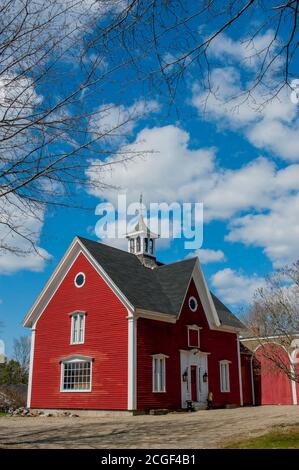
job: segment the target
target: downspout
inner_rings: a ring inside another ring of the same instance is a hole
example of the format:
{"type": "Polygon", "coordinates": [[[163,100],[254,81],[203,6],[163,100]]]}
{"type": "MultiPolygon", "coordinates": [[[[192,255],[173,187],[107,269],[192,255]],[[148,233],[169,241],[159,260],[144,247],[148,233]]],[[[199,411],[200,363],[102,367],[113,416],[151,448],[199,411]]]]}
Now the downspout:
{"type": "Polygon", "coordinates": [[[239,334],[237,332],[237,347],[238,361],[238,365],[239,383],[240,403],[240,406],[243,406],[243,391],[242,382],[241,365],[240,346],[239,334]]]}
{"type": "Polygon", "coordinates": [[[254,382],[253,365],[254,354],[252,353],[250,361],[250,365],[251,379],[252,399],[252,403],[254,407],[255,405],[255,397],[254,382]]]}

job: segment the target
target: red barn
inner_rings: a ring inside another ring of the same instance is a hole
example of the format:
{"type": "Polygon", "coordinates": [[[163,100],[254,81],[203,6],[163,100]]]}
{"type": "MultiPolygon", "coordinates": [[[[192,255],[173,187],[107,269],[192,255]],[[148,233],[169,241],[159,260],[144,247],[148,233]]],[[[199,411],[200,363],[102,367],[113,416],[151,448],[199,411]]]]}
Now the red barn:
{"type": "Polygon", "coordinates": [[[37,409],[65,409],[143,411],[156,408],[180,409],[185,408],[190,400],[198,408],[206,406],[208,391],[213,393],[215,406],[242,405],[241,364],[238,333],[244,326],[209,290],[197,257],[165,265],[158,262],[155,256],[155,235],[148,231],[141,217],[133,233],[128,235],[129,253],[94,241],[76,237],[24,320],[24,326],[32,328],[32,344],[28,398],[28,406],[37,409]]]}
{"type": "Polygon", "coordinates": [[[299,381],[298,367],[299,361],[299,347],[298,334],[294,334],[295,338],[287,348],[283,343],[288,343],[283,336],[259,338],[253,337],[249,338],[241,338],[241,363],[243,394],[243,400],[245,405],[298,405],[299,381]]]}

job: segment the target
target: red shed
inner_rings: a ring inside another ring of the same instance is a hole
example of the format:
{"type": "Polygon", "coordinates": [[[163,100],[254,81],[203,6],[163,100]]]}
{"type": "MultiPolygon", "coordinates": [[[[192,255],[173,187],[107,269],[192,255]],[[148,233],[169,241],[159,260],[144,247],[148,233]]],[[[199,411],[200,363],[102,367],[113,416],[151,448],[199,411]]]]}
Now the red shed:
{"type": "Polygon", "coordinates": [[[32,328],[32,345],[28,394],[28,406],[37,409],[66,409],[138,411],[160,408],[178,409],[187,407],[189,400],[197,407],[206,407],[208,391],[213,393],[215,406],[242,405],[241,364],[238,335],[243,325],[209,290],[197,257],[170,264],[163,265],[156,260],[155,251],[156,236],[148,231],[141,216],[134,232],[128,236],[129,253],[88,239],[76,237],[65,254],[24,320],[24,326],[32,328]]]}

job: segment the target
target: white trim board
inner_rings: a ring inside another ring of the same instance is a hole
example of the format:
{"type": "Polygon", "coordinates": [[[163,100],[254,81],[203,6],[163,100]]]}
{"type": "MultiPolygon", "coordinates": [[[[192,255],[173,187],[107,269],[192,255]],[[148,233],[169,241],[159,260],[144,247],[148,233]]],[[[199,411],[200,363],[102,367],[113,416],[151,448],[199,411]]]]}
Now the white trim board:
{"type": "Polygon", "coordinates": [[[35,327],[32,327],[31,336],[30,355],[29,372],[28,381],[27,400],[27,408],[30,408],[31,406],[32,385],[33,369],[34,356],[35,336],[35,327]]]}
{"type": "Polygon", "coordinates": [[[80,254],[83,254],[110,288],[123,304],[127,308],[133,312],[134,308],[132,305],[104,270],[90,254],[77,237],[73,241],[51,276],[33,305],[27,314],[23,322],[24,327],[30,327],[34,323],[36,323],[43,312],[48,305],[60,286],[69,271],[80,254]]]}
{"type": "Polygon", "coordinates": [[[137,320],[132,313],[128,309],[128,315],[127,319],[128,323],[128,377],[127,392],[128,396],[127,404],[128,410],[132,411],[136,409],[137,405],[137,320]]]}

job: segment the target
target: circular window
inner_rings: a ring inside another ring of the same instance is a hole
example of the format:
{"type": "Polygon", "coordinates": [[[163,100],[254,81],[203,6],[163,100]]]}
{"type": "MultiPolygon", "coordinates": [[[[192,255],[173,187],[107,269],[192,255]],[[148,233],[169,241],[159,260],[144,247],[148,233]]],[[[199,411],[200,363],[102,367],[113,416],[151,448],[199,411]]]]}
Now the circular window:
{"type": "Polygon", "coordinates": [[[191,311],[195,312],[197,310],[198,304],[198,303],[195,297],[190,297],[189,300],[189,307],[191,311]]]}
{"type": "Polygon", "coordinates": [[[81,287],[85,284],[85,274],[81,272],[79,273],[75,276],[75,280],[74,280],[76,287],[80,288],[81,287]]]}

